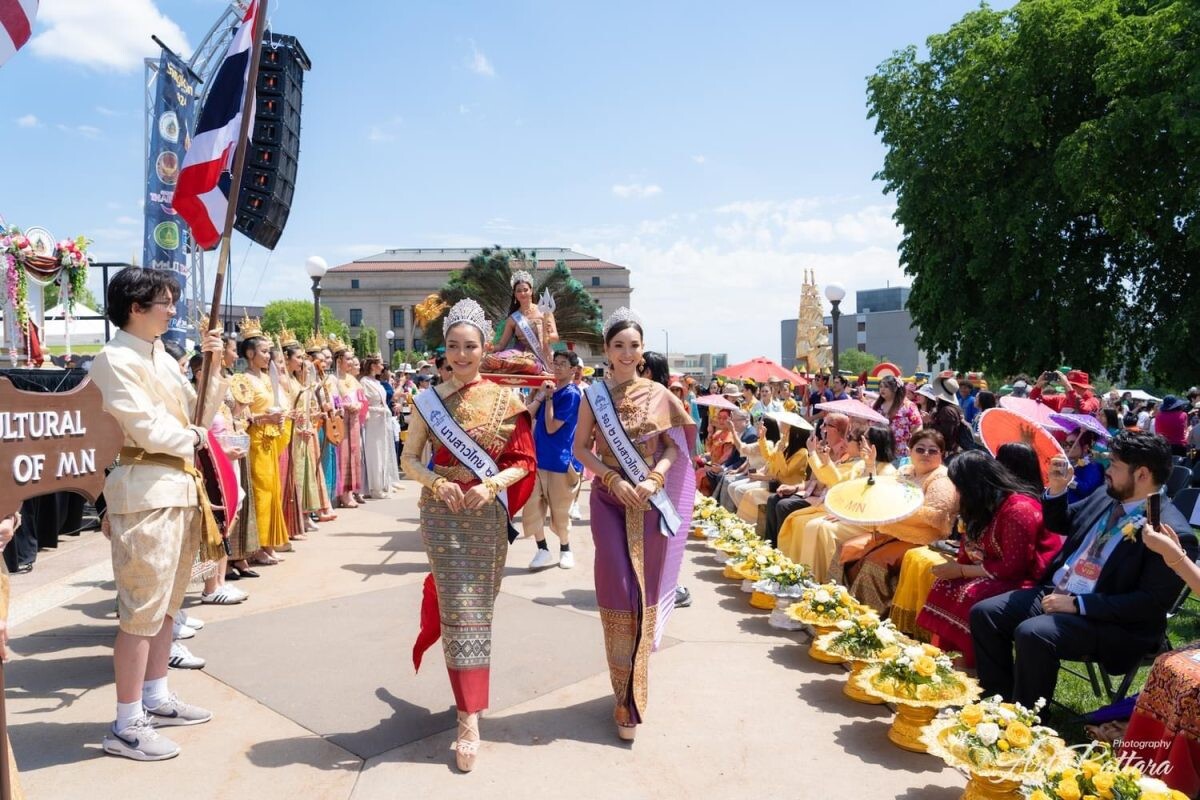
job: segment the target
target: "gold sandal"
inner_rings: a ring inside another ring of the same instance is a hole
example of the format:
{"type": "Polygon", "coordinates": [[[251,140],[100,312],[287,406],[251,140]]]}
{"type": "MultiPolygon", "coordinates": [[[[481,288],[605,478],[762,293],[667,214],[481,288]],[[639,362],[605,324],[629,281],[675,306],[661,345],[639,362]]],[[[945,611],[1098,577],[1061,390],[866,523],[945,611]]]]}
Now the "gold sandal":
{"type": "Polygon", "coordinates": [[[455,752],[457,769],[465,773],[471,772],[474,768],[480,743],[478,725],[469,725],[461,714],[458,718],[458,732],[456,741],[451,747],[455,752]],[[471,734],[475,735],[473,739],[468,739],[464,737],[471,734]]]}

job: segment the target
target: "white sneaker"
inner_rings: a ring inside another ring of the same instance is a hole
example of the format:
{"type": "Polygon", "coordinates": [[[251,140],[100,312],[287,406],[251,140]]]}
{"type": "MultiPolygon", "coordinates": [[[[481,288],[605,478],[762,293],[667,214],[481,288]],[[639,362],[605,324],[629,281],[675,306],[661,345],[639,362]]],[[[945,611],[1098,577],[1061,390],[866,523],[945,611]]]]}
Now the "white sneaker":
{"type": "Polygon", "coordinates": [[[182,623],[179,618],[176,618],[173,624],[173,640],[181,640],[193,638],[196,633],[195,629],[182,623]]]}
{"type": "Polygon", "coordinates": [[[318,532],[319,528],[317,524],[310,519],[306,517],[304,519],[304,532],[318,532]]]}
{"type": "Polygon", "coordinates": [[[107,735],[101,740],[104,752],[140,761],[159,761],[177,756],[180,751],[179,745],[159,734],[153,727],[149,718],[143,715],[134,720],[129,726],[120,731],[115,730],[116,722],[111,725],[107,735]]]}
{"type": "Polygon", "coordinates": [[[212,594],[200,594],[201,604],[226,605],[236,604],[244,601],[249,596],[229,585],[224,585],[217,588],[212,594]]]}
{"type": "Polygon", "coordinates": [[[569,550],[564,552],[560,551],[558,566],[563,569],[572,569],[575,565],[574,552],[569,550]]]}
{"type": "Polygon", "coordinates": [[[194,655],[183,645],[177,642],[172,643],[168,664],[171,668],[182,669],[201,669],[207,664],[205,660],[194,655]]]}
{"type": "Polygon", "coordinates": [[[204,620],[189,614],[181,608],[176,617],[176,620],[196,631],[202,630],[205,626],[204,620]]]}
{"type": "Polygon", "coordinates": [[[536,570],[548,567],[554,564],[554,558],[548,549],[544,549],[538,548],[534,557],[530,563],[529,570],[536,570]]]}
{"type": "Polygon", "coordinates": [[[574,501],[569,510],[569,517],[574,520],[581,520],[583,516],[579,507],[578,501],[574,501]]]}
{"type": "Polygon", "coordinates": [[[249,598],[248,593],[236,587],[227,584],[222,587],[223,591],[232,596],[239,599],[239,601],[243,601],[249,598]]]}

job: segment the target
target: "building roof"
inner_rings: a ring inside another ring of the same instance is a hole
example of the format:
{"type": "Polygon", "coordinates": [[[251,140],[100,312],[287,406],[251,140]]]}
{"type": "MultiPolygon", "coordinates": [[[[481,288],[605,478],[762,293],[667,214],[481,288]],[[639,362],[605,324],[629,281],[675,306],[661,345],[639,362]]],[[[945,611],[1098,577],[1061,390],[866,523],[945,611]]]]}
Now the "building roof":
{"type": "MultiPolygon", "coordinates": [[[[331,268],[329,272],[349,273],[374,272],[408,272],[443,271],[465,268],[470,260],[481,251],[477,248],[395,248],[331,268]]],[[[571,268],[577,270],[622,269],[626,268],[565,248],[530,248],[525,253],[537,252],[537,269],[551,269],[558,260],[566,261],[571,268]]]]}

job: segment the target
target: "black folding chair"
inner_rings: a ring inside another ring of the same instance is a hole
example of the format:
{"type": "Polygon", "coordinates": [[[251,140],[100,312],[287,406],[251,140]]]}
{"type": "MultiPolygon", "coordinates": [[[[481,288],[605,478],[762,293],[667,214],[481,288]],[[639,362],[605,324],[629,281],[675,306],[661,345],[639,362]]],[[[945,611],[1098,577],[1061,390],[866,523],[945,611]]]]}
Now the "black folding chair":
{"type": "Polygon", "coordinates": [[[1192,470],[1185,466],[1176,464],[1173,467],[1166,485],[1166,490],[1167,496],[1172,498],[1183,489],[1188,487],[1192,484],[1193,475],[1192,470]]]}
{"type": "Polygon", "coordinates": [[[1172,497],[1172,502],[1185,518],[1190,519],[1194,510],[1198,499],[1200,499],[1200,488],[1193,487],[1189,487],[1181,490],[1172,497]]]}

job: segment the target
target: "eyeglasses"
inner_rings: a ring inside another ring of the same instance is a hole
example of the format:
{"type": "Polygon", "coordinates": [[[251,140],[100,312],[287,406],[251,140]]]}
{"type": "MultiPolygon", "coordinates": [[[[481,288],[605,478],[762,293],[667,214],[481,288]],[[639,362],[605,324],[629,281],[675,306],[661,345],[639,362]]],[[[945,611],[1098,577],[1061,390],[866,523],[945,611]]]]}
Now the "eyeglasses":
{"type": "Polygon", "coordinates": [[[942,452],[939,448],[911,447],[913,453],[921,455],[940,455],[942,452]]]}

